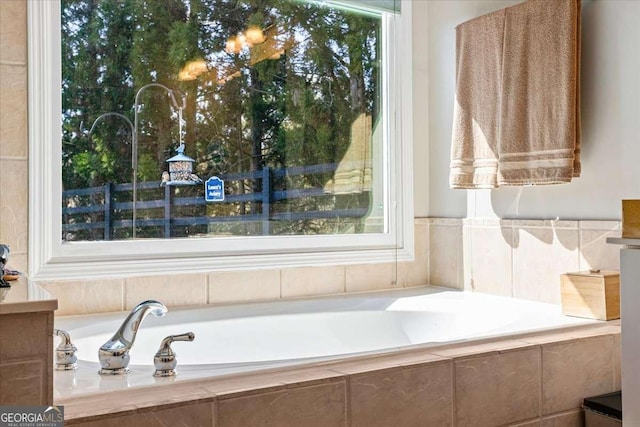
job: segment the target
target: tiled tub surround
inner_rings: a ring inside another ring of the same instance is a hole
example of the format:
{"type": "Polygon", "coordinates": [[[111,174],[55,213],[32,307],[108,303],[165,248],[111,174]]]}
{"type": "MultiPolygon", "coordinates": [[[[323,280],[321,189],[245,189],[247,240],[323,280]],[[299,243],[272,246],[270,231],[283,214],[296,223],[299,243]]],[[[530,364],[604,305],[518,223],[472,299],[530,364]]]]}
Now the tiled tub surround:
{"type": "Polygon", "coordinates": [[[596,268],[603,270],[619,270],[619,255],[617,249],[606,243],[606,237],[620,237],[620,221],[523,220],[431,218],[429,222],[429,242],[430,284],[556,304],[560,304],[560,274],[596,268]]]}
{"type": "Polygon", "coordinates": [[[58,303],[52,296],[24,278],[11,282],[11,288],[3,288],[0,303],[0,405],[50,405],[53,401],[53,330],[54,312],[58,303]]]}
{"type": "Polygon", "coordinates": [[[187,343],[174,342],[173,347],[178,354],[180,376],[169,381],[176,382],[250,371],[371,354],[397,349],[409,349],[426,344],[433,345],[579,325],[594,324],[593,320],[563,316],[558,306],[482,294],[456,291],[434,287],[422,288],[276,302],[246,304],[226,307],[204,306],[169,310],[168,314],[160,318],[149,316],[139,329],[130,356],[131,373],[127,376],[107,377],[95,375],[99,369],[97,349],[112,336],[128,313],[122,312],[56,318],[56,327],[68,331],[78,349],[79,367],[77,371],[57,373],[53,397],[57,398],[154,385],[167,385],[167,380],[152,377],[154,355],[165,336],[191,331],[195,334],[195,341],[187,343]]]}
{"type": "Polygon", "coordinates": [[[612,391],[620,388],[619,323],[614,321],[585,326],[562,332],[549,332],[444,346],[438,346],[332,362],[315,363],[292,368],[174,383],[164,387],[143,388],[108,394],[97,394],[65,399],[57,399],[55,403],[65,405],[65,425],[122,427],[147,425],[176,426],[250,427],[255,426],[304,427],[359,426],[365,427],[444,426],[583,426],[583,417],[580,405],[584,397],[612,391]]]}

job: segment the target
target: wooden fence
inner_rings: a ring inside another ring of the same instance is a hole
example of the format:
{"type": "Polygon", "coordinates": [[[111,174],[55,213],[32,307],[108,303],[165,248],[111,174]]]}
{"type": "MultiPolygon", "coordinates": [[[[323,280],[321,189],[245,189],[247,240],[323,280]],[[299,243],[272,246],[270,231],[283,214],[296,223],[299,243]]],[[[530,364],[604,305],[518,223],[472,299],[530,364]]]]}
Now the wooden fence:
{"type": "MultiPolygon", "coordinates": [[[[160,181],[138,183],[138,199],[135,206],[137,214],[136,224],[137,234],[143,236],[146,228],[162,229],[161,235],[154,237],[174,238],[176,228],[237,222],[252,222],[261,224],[261,235],[271,235],[274,221],[292,221],[335,218],[361,218],[369,214],[368,193],[364,203],[356,203],[354,207],[326,207],[309,210],[303,206],[298,206],[299,210],[274,209],[280,202],[304,198],[322,200],[343,197],[327,194],[322,185],[300,188],[288,188],[299,177],[313,175],[320,177],[317,182],[324,182],[322,177],[331,176],[337,164],[319,164],[317,165],[277,169],[265,168],[260,171],[223,174],[218,177],[224,181],[226,192],[223,202],[207,202],[204,196],[204,183],[196,185],[192,192],[198,194],[185,197],[181,195],[189,187],[160,186],[160,181]],[[216,209],[209,209],[214,205],[227,205],[226,214],[212,213],[216,209]],[[250,205],[249,213],[237,207],[250,205]],[[259,188],[259,192],[247,192],[247,188],[259,188]],[[199,215],[192,215],[199,206],[201,211],[199,215]],[[144,212],[154,212],[145,216],[144,212]]],[[[132,213],[133,207],[132,197],[133,187],[131,183],[119,184],[108,183],[103,186],[63,191],[63,218],[62,230],[64,240],[74,233],[93,231],[95,239],[113,240],[117,229],[133,229],[132,213]]]]}

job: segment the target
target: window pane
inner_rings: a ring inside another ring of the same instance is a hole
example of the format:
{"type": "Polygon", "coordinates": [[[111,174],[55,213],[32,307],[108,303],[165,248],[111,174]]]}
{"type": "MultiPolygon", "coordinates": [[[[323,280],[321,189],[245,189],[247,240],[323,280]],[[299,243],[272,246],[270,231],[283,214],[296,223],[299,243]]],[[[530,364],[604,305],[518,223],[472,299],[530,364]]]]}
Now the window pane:
{"type": "Polygon", "coordinates": [[[282,0],[101,0],[62,0],[63,101],[63,241],[230,236],[239,235],[291,235],[384,233],[382,146],[387,142],[384,116],[382,47],[384,11],[379,7],[331,3],[282,0]]]}

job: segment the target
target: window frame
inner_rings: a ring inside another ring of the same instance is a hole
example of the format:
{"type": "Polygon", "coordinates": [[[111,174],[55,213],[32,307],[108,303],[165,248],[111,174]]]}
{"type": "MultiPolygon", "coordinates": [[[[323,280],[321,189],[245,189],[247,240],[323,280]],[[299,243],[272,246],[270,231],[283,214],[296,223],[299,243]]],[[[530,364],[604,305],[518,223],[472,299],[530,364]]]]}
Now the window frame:
{"type": "Polygon", "coordinates": [[[390,137],[392,142],[383,144],[384,183],[385,209],[385,233],[299,236],[253,236],[186,239],[157,239],[63,243],[61,236],[62,218],[61,201],[62,193],[60,116],[61,112],[61,33],[60,0],[50,1],[28,1],[29,91],[29,273],[32,280],[51,280],[101,278],[222,270],[278,268],[302,266],[352,264],[405,261],[413,260],[412,112],[411,75],[411,1],[402,0],[402,12],[393,18],[383,19],[383,60],[390,79],[383,86],[383,96],[389,98],[389,113],[385,114],[386,139],[390,137]],[[393,47],[395,54],[388,54],[393,47]]]}

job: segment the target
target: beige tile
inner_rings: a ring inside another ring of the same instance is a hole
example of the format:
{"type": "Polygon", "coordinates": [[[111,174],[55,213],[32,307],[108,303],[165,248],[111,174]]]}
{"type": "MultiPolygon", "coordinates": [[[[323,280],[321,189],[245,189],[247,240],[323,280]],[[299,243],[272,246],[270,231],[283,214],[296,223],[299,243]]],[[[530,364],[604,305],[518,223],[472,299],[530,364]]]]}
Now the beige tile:
{"type": "Polygon", "coordinates": [[[613,360],[614,346],[614,337],[609,335],[585,338],[567,343],[555,343],[542,346],[543,382],[543,399],[542,403],[543,415],[579,408],[583,398],[613,391],[614,381],[614,364],[613,360]]]}
{"type": "Polygon", "coordinates": [[[604,270],[620,270],[620,246],[605,243],[607,237],[620,237],[620,231],[592,230],[584,230],[580,229],[580,270],[587,270],[592,268],[604,270]]]}
{"type": "Polygon", "coordinates": [[[517,220],[511,220],[511,224],[515,227],[522,228],[542,228],[565,229],[577,229],[579,226],[579,221],[571,220],[547,220],[525,219],[519,219],[517,220]]]}
{"type": "MultiPolygon", "coordinates": [[[[132,388],[115,393],[102,393],[79,396],[69,396],[65,399],[59,399],[55,402],[65,406],[65,418],[85,421],[94,420],[99,417],[103,418],[129,415],[134,412],[143,412],[153,410],[162,406],[166,409],[187,405],[212,401],[213,395],[199,386],[198,382],[189,381],[184,383],[174,383],[169,387],[152,387],[132,388]]],[[[107,381],[119,381],[115,377],[107,381]]]]}
{"type": "Polygon", "coordinates": [[[13,270],[17,270],[23,273],[28,274],[28,258],[27,253],[23,252],[21,253],[17,253],[12,250],[10,256],[7,266],[13,270]]]}
{"type": "Polygon", "coordinates": [[[0,64],[0,158],[5,157],[11,157],[26,158],[28,151],[27,118],[27,67],[0,64]]]}
{"type": "Polygon", "coordinates": [[[621,390],[622,386],[621,385],[621,337],[620,333],[616,334],[613,334],[614,342],[614,386],[614,390],[621,390]]]}
{"type": "Polygon", "coordinates": [[[344,380],[345,375],[331,370],[324,367],[306,367],[293,369],[283,372],[266,373],[263,377],[267,378],[272,377],[289,388],[302,387],[344,380]]]}
{"type": "Polygon", "coordinates": [[[6,363],[0,362],[0,391],[0,402],[4,405],[44,405],[46,396],[45,383],[44,379],[46,374],[45,367],[45,358],[40,359],[28,360],[6,363]]]}
{"type": "Polygon", "coordinates": [[[585,422],[584,417],[584,413],[581,409],[577,411],[573,411],[566,413],[551,416],[543,418],[541,423],[541,427],[583,427],[585,422]]]}
{"type": "Polygon", "coordinates": [[[22,63],[26,63],[27,58],[27,2],[22,0],[4,0],[0,2],[0,61],[5,61],[22,63]]]}
{"type": "Polygon", "coordinates": [[[539,416],[540,406],[540,353],[537,348],[454,361],[455,372],[456,426],[496,426],[530,419],[539,416]]]}
{"type": "Polygon", "coordinates": [[[472,244],[472,240],[471,238],[472,230],[476,227],[467,222],[462,226],[462,266],[459,273],[461,275],[458,284],[458,289],[466,291],[473,291],[472,268],[473,261],[472,244]]]}
{"type": "Polygon", "coordinates": [[[350,265],[346,266],[345,280],[346,292],[356,292],[397,288],[398,284],[396,281],[396,265],[391,263],[382,263],[378,264],[372,264],[350,265]]]}
{"type": "Polygon", "coordinates": [[[620,231],[621,227],[620,221],[615,220],[580,220],[579,223],[579,229],[586,230],[620,231]]]}
{"type": "Polygon", "coordinates": [[[279,375],[265,375],[261,373],[256,375],[243,375],[238,377],[224,378],[218,378],[213,380],[207,381],[201,385],[202,389],[221,398],[226,398],[244,397],[261,394],[281,391],[285,390],[286,386],[280,379],[279,375]]]}
{"type": "Polygon", "coordinates": [[[120,311],[124,310],[123,304],[124,292],[124,279],[107,280],[77,281],[60,282],[39,283],[40,286],[58,299],[58,309],[55,314],[59,316],[109,312],[120,311]]]}
{"type": "Polygon", "coordinates": [[[513,230],[509,227],[502,228],[496,227],[473,227],[469,230],[471,247],[471,287],[473,291],[506,296],[512,296],[512,238],[513,230]]]}
{"type": "Polygon", "coordinates": [[[520,351],[527,348],[534,348],[535,344],[529,343],[523,340],[504,340],[500,341],[493,341],[475,344],[444,346],[440,348],[435,348],[431,350],[432,353],[439,356],[449,358],[466,358],[471,356],[482,355],[490,353],[503,353],[511,351],[520,351]]]}
{"type": "Polygon", "coordinates": [[[129,278],[125,279],[124,294],[125,310],[129,310],[142,301],[149,299],[155,299],[160,301],[168,307],[195,305],[202,305],[207,303],[206,299],[207,287],[205,274],[185,274],[181,275],[171,275],[129,278]]]}
{"type": "Polygon", "coordinates": [[[346,385],[343,380],[325,384],[309,386],[259,394],[245,397],[238,397],[227,399],[221,399],[218,403],[218,409],[216,427],[251,427],[255,426],[306,427],[346,426],[346,385]]]}
{"type": "Polygon", "coordinates": [[[414,261],[408,262],[400,262],[396,264],[397,270],[396,279],[399,285],[405,287],[418,286],[422,286],[429,283],[429,222],[423,219],[419,221],[417,218],[414,227],[414,251],[415,257],[414,261]]]}
{"type": "Polygon", "coordinates": [[[351,427],[426,426],[452,426],[452,408],[453,404],[452,391],[452,363],[439,363],[413,368],[379,371],[356,375],[350,378],[351,427]]]}
{"type": "Polygon", "coordinates": [[[283,298],[318,295],[329,294],[339,294],[345,292],[345,266],[329,266],[327,267],[305,267],[285,269],[281,270],[281,295],[283,298]]]}
{"type": "Polygon", "coordinates": [[[0,315],[0,361],[7,361],[13,359],[38,355],[45,356],[49,354],[49,346],[48,342],[49,334],[49,318],[46,312],[36,312],[32,313],[16,313],[0,315]],[[24,332],[29,330],[29,334],[24,332]]]}
{"type": "Polygon", "coordinates": [[[521,422],[523,423],[509,424],[509,427],[538,427],[541,425],[541,421],[536,419],[536,420],[521,422]]]}
{"type": "Polygon", "coordinates": [[[280,298],[280,270],[247,270],[243,271],[216,272],[208,274],[208,303],[222,303],[265,300],[271,300],[280,298]]]}
{"type": "Polygon", "coordinates": [[[431,224],[429,231],[429,261],[430,284],[457,288],[463,285],[460,283],[462,264],[462,226],[444,226],[436,224],[431,224]]]}
{"type": "Polygon", "coordinates": [[[198,387],[202,388],[209,395],[215,395],[223,399],[256,395],[271,392],[283,391],[287,389],[337,382],[344,379],[345,375],[322,367],[305,367],[301,368],[293,368],[281,371],[250,373],[236,377],[215,379],[206,379],[198,387]]]}
{"type": "Polygon", "coordinates": [[[416,262],[424,263],[428,264],[429,258],[429,231],[430,227],[428,222],[418,222],[414,224],[414,246],[415,258],[416,262]]]}
{"type": "Polygon", "coordinates": [[[327,369],[346,375],[354,375],[368,372],[402,368],[405,367],[413,368],[419,366],[441,363],[449,363],[450,359],[422,351],[414,352],[382,355],[361,359],[350,361],[349,360],[337,362],[327,365],[327,369]]]}
{"type": "Polygon", "coordinates": [[[464,220],[460,218],[442,217],[432,217],[428,219],[428,223],[431,225],[444,226],[448,226],[461,227],[466,219],[464,220]]]}
{"type": "Polygon", "coordinates": [[[79,419],[77,425],[74,421],[73,425],[84,427],[136,427],[147,426],[170,427],[189,427],[196,426],[201,427],[214,426],[214,404],[210,402],[200,403],[167,408],[154,408],[122,416],[118,416],[93,420],[84,422],[79,419]]]}
{"type": "Polygon", "coordinates": [[[2,177],[0,181],[2,188],[0,192],[0,211],[2,211],[2,221],[0,221],[0,241],[10,246],[12,251],[26,253],[28,245],[28,160],[14,160],[0,159],[0,169],[2,177]]]}
{"type": "Polygon", "coordinates": [[[560,304],[560,275],[566,272],[579,270],[578,238],[578,229],[555,229],[543,227],[541,228],[515,228],[513,258],[513,283],[514,297],[519,298],[555,304],[560,304]]]}
{"type": "Polygon", "coordinates": [[[426,262],[410,261],[412,262],[397,262],[397,279],[400,286],[408,288],[415,286],[423,286],[429,283],[429,272],[428,261],[426,262]]]}
{"type": "Polygon", "coordinates": [[[596,336],[602,336],[616,334],[620,334],[620,326],[618,321],[611,321],[607,322],[598,322],[588,326],[574,329],[562,330],[559,332],[548,332],[538,333],[523,337],[518,340],[534,344],[547,344],[566,341],[573,341],[584,338],[588,338],[596,336]]]}

